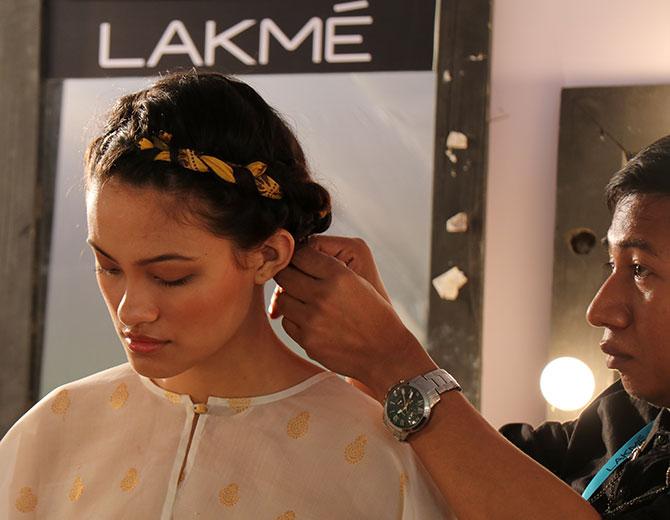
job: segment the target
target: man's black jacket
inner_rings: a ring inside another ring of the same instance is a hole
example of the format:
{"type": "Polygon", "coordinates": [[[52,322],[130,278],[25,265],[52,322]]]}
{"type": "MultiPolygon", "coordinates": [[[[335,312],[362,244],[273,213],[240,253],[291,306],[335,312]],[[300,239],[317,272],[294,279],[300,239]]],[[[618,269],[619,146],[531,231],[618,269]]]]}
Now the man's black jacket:
{"type": "Polygon", "coordinates": [[[535,429],[526,424],[509,424],[500,429],[501,433],[519,448],[551,471],[581,494],[591,479],[613,454],[647,423],[655,422],[637,457],[622,464],[589,500],[605,519],[628,520],[670,520],[670,410],[657,408],[626,393],[619,381],[608,388],[585,409],[577,420],[565,423],[548,422],[535,429]]]}

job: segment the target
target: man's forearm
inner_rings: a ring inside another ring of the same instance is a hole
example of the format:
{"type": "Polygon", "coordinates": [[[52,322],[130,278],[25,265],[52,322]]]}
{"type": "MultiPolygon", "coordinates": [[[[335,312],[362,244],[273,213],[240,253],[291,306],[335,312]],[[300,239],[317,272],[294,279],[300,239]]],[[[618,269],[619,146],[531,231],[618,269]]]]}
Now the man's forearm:
{"type": "MultiPolygon", "coordinates": [[[[381,403],[387,390],[401,379],[409,379],[437,368],[434,362],[400,320],[382,289],[370,250],[362,242],[340,237],[331,237],[318,242],[320,251],[308,246],[297,251],[290,266],[275,277],[283,290],[275,293],[270,313],[273,317],[284,316],[282,324],[287,333],[312,357],[332,370],[360,380],[381,403]]],[[[472,407],[460,393],[449,391],[433,409],[433,416],[425,429],[410,436],[410,443],[440,489],[461,519],[512,519],[516,520],[561,519],[596,519],[600,517],[579,495],[504,439],[472,407]]]]}
{"type": "Polygon", "coordinates": [[[600,519],[600,515],[580,496],[569,487],[502,437],[470,404],[460,392],[448,392],[434,408],[429,424],[421,431],[409,438],[411,445],[460,519],[560,520],[600,519]]]}
{"type": "MultiPolygon", "coordinates": [[[[409,437],[410,444],[455,512],[459,519],[562,520],[589,520],[601,518],[599,514],[577,493],[547,470],[519,450],[503,437],[477,412],[460,392],[449,392],[442,395],[441,401],[433,407],[430,421],[425,428],[409,437]]],[[[383,401],[385,390],[399,380],[430,371],[436,366],[415,339],[414,342],[404,342],[396,347],[392,361],[365,377],[363,382],[371,387],[378,400],[383,401]]]]}

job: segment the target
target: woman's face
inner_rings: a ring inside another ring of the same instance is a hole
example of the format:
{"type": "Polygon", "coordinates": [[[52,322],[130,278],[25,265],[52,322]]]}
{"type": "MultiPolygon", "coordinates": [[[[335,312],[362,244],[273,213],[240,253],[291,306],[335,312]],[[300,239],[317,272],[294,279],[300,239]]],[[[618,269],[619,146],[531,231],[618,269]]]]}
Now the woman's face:
{"type": "Polygon", "coordinates": [[[174,197],[149,188],[136,188],[113,179],[101,187],[91,187],[87,194],[87,212],[89,239],[96,261],[97,281],[130,363],[136,371],[148,377],[171,377],[209,361],[239,332],[249,316],[255,286],[253,268],[243,269],[236,260],[232,243],[214,235],[199,225],[182,222],[168,215],[169,208],[178,202],[174,197]]]}

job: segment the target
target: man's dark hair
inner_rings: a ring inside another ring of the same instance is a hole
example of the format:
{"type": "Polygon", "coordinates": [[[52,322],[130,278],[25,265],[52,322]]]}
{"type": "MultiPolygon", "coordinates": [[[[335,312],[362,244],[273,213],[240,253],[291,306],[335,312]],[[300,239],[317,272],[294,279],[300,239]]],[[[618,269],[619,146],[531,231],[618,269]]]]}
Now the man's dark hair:
{"type": "Polygon", "coordinates": [[[649,194],[670,195],[670,134],[656,141],[642,150],[634,157],[620,170],[614,174],[606,187],[605,192],[608,207],[612,212],[620,200],[628,195],[637,194],[649,194]]]}

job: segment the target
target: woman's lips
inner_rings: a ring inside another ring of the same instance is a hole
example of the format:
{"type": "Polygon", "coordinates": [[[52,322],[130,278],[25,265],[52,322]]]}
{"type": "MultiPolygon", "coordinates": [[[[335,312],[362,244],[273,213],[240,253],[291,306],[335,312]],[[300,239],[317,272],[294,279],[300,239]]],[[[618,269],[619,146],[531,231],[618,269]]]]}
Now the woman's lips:
{"type": "Polygon", "coordinates": [[[129,335],[124,337],[124,339],[131,351],[141,354],[149,354],[157,351],[166,345],[169,341],[160,340],[144,336],[135,336],[129,335]]]}

